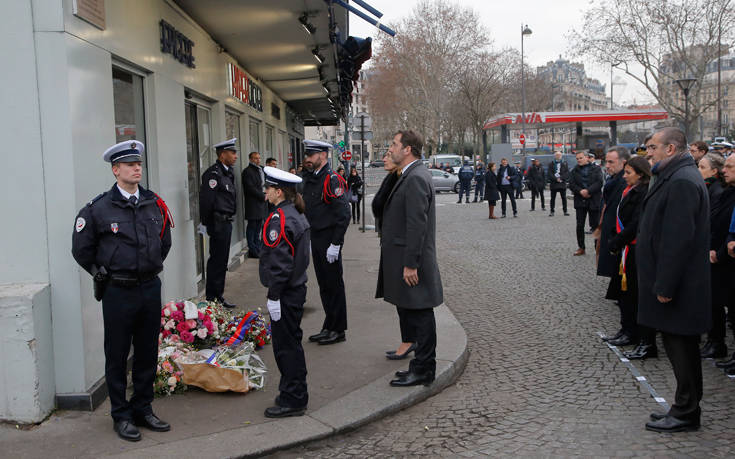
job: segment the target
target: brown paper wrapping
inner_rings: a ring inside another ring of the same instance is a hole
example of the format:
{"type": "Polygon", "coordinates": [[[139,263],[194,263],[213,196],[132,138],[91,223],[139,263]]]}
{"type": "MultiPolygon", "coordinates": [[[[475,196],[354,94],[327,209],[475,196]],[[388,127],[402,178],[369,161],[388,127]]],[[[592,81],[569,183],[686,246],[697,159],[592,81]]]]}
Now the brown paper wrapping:
{"type": "Polygon", "coordinates": [[[180,364],[183,371],[183,383],[199,387],[208,392],[223,392],[230,391],[244,393],[249,392],[249,386],[247,376],[247,372],[242,372],[237,370],[218,367],[205,363],[198,363],[194,364],[180,364]]]}

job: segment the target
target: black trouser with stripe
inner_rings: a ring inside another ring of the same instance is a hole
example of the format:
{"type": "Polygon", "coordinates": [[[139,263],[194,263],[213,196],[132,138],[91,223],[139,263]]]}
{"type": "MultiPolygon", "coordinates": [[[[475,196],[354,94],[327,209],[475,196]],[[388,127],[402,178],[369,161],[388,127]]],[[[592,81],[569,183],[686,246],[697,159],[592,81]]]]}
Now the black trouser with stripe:
{"type": "Polygon", "coordinates": [[[331,243],[333,232],[332,227],[321,230],[311,230],[311,247],[314,264],[314,268],[319,286],[322,305],[325,313],[325,317],[322,328],[330,331],[343,332],[347,329],[345,285],[343,279],[343,271],[341,249],[338,260],[329,264],[326,257],[327,250],[331,243]]]}
{"type": "Polygon", "coordinates": [[[207,231],[210,237],[209,244],[209,258],[207,262],[206,283],[206,299],[211,300],[222,299],[225,286],[225,280],[229,257],[232,228],[232,223],[228,221],[216,221],[207,227],[207,231]]]}
{"type": "Polygon", "coordinates": [[[135,286],[121,287],[110,281],[102,300],[104,331],[105,375],[111,406],[111,415],[115,421],[128,419],[152,413],[151,403],[154,395],[154,385],[158,355],[158,337],[160,329],[161,311],[161,280],[156,277],[135,286]],[[127,364],[131,341],[134,348],[132,379],[134,391],[130,401],[126,401],[127,364]]]}
{"type": "Polygon", "coordinates": [[[300,326],[303,315],[304,305],[307,290],[305,284],[297,287],[288,287],[280,298],[281,310],[281,318],[277,321],[271,320],[272,339],[274,356],[281,375],[279,386],[279,394],[276,400],[278,406],[293,408],[305,408],[308,403],[308,396],[306,378],[307,372],[302,344],[303,333],[300,326]]]}

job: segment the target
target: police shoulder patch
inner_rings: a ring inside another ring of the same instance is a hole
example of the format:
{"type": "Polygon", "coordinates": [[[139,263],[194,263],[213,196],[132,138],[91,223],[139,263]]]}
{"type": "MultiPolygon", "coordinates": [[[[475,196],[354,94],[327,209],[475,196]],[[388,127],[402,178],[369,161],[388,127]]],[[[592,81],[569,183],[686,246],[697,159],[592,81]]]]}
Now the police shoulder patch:
{"type": "Polygon", "coordinates": [[[278,236],[278,232],[274,229],[271,229],[269,232],[268,237],[270,242],[275,242],[278,236]]]}
{"type": "Polygon", "coordinates": [[[86,220],[82,217],[78,217],[75,224],[75,229],[78,234],[80,232],[85,228],[86,224],[86,220]]]}
{"type": "Polygon", "coordinates": [[[210,188],[213,189],[217,186],[217,180],[214,179],[210,179],[208,183],[210,188]]]}

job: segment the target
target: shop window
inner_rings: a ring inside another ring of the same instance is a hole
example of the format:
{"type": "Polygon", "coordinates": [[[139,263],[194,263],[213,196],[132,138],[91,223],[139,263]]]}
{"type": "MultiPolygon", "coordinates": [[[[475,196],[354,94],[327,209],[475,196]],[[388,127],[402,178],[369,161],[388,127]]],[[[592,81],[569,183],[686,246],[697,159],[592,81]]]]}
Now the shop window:
{"type": "Polygon", "coordinates": [[[113,66],[112,71],[116,142],[122,142],[128,140],[138,140],[146,145],[146,151],[143,157],[143,176],[140,184],[147,189],[148,186],[148,159],[150,151],[146,142],[143,76],[113,66]]]}

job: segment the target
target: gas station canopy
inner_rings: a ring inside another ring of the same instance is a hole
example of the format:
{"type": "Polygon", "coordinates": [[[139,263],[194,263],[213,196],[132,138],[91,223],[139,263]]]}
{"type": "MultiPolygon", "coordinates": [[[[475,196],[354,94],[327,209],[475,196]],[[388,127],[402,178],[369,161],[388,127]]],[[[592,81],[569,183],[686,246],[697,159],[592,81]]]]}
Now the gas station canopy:
{"type": "MultiPolygon", "coordinates": [[[[668,119],[668,113],[663,110],[609,110],[603,111],[559,112],[531,112],[525,114],[526,121],[525,128],[532,129],[548,127],[561,128],[576,128],[580,123],[587,127],[610,127],[612,121],[618,125],[647,121],[668,119]]],[[[522,119],[521,113],[506,113],[490,119],[485,122],[483,129],[487,130],[501,127],[522,129],[522,119]]]]}

